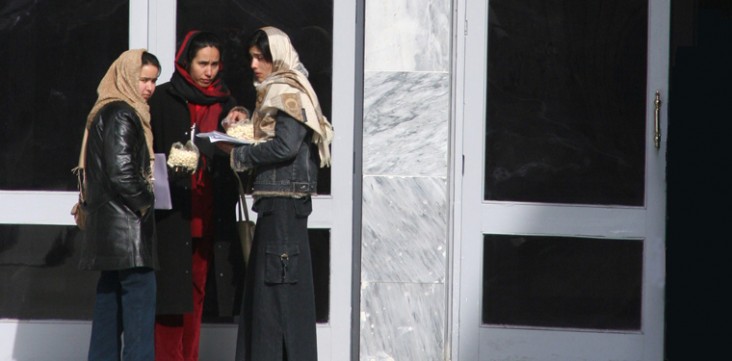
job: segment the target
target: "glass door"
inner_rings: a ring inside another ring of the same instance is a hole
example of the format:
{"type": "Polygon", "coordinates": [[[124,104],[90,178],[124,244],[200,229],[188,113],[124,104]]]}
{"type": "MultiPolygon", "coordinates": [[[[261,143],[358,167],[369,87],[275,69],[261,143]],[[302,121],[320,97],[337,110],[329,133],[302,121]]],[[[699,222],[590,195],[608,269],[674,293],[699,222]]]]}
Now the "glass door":
{"type": "MultiPolygon", "coordinates": [[[[318,256],[314,266],[316,281],[318,350],[319,360],[347,360],[351,351],[351,301],[353,157],[353,139],[355,99],[355,2],[325,0],[295,5],[286,0],[217,2],[186,0],[146,0],[94,5],[73,1],[61,7],[45,2],[17,6],[8,13],[18,19],[5,30],[8,44],[19,44],[23,58],[12,60],[18,76],[10,77],[10,100],[19,103],[6,118],[8,137],[0,139],[2,157],[0,193],[0,238],[4,241],[3,284],[18,301],[1,302],[7,315],[0,322],[0,359],[60,359],[79,360],[86,357],[90,330],[89,313],[93,301],[88,292],[75,292],[79,298],[69,297],[69,290],[93,291],[97,276],[92,273],[79,273],[74,262],[75,226],[69,212],[78,195],[71,170],[76,162],[83,121],[94,99],[96,86],[111,62],[126,48],[146,48],[158,57],[163,67],[158,84],[166,83],[172,76],[177,34],[194,28],[215,31],[226,36],[227,46],[233,50],[226,62],[228,75],[244,101],[244,92],[252,88],[248,63],[243,48],[229,45],[248,38],[256,27],[264,25],[290,26],[291,36],[298,41],[301,58],[309,68],[312,82],[317,84],[321,101],[337,130],[332,146],[333,161],[320,183],[327,186],[314,199],[313,212],[309,219],[311,242],[318,256]],[[34,347],[39,335],[50,335],[45,348],[34,347]],[[65,55],[45,65],[44,52],[65,55]],[[48,106],[34,108],[36,97],[48,106]],[[32,80],[37,77],[48,78],[46,83],[32,80]],[[27,86],[14,86],[24,78],[27,86]],[[47,159],[52,153],[54,162],[38,161],[47,159]],[[15,256],[23,252],[27,255],[23,260],[15,256]],[[58,303],[60,293],[67,302],[58,303]],[[327,26],[311,26],[309,21],[327,26]],[[22,41],[32,37],[34,42],[22,41]]],[[[233,359],[236,341],[236,323],[205,323],[202,328],[200,358],[213,361],[233,359]]]]}
{"type": "Polygon", "coordinates": [[[465,100],[456,106],[456,166],[456,199],[461,200],[455,214],[454,305],[453,359],[461,360],[608,360],[661,360],[663,355],[665,172],[665,99],[667,90],[669,3],[656,0],[594,0],[577,3],[560,0],[466,0],[458,10],[457,33],[456,98],[465,100]]]}

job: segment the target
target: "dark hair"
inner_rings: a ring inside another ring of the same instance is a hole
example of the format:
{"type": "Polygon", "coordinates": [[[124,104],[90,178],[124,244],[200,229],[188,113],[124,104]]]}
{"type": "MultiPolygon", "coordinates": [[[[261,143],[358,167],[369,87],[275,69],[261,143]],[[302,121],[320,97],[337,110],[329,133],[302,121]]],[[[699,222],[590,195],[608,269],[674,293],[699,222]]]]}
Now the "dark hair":
{"type": "Polygon", "coordinates": [[[160,73],[161,69],[161,66],[159,61],[157,57],[153,54],[146,51],[145,50],[142,54],[141,58],[142,62],[142,66],[147,65],[151,65],[155,66],[158,70],[160,73]]]}
{"type": "Polygon", "coordinates": [[[212,47],[218,50],[220,55],[220,59],[223,59],[223,52],[222,43],[219,37],[214,34],[215,33],[202,31],[197,33],[191,37],[186,56],[185,63],[189,67],[193,60],[196,56],[199,50],[208,47],[212,47]]]}
{"type": "Polygon", "coordinates": [[[257,47],[262,53],[262,54],[267,61],[271,63],[273,62],[273,60],[269,45],[268,36],[264,30],[259,29],[250,37],[249,44],[249,48],[253,47],[257,47]]]}

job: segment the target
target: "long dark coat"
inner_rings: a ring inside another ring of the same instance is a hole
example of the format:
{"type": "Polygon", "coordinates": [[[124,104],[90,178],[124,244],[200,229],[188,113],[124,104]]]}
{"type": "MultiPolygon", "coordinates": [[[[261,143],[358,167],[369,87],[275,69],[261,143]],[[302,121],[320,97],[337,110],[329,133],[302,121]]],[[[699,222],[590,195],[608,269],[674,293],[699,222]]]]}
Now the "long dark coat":
{"type": "MultiPolygon", "coordinates": [[[[207,304],[215,298],[218,316],[231,316],[239,312],[243,274],[242,255],[236,228],[235,205],[238,199],[237,183],[229,164],[228,156],[206,140],[196,137],[196,143],[202,155],[208,158],[207,165],[214,183],[214,216],[215,228],[213,262],[209,269],[207,289],[215,289],[216,293],[206,292],[207,304]]],[[[191,192],[190,176],[176,177],[171,174],[169,180],[173,210],[156,210],[157,231],[158,235],[160,268],[157,273],[158,287],[157,314],[180,314],[192,311],[191,246],[190,224],[191,192]]],[[[186,101],[176,92],[171,83],[166,83],[159,86],[149,101],[151,113],[155,152],[168,154],[173,143],[178,142],[184,143],[190,139],[190,115],[186,101]]],[[[223,106],[222,117],[236,104],[231,97],[223,106]]]]}
{"type": "Polygon", "coordinates": [[[308,169],[317,169],[319,158],[311,156],[311,129],[283,112],[278,112],[276,118],[275,135],[273,139],[252,147],[239,147],[232,154],[234,164],[248,164],[255,167],[254,191],[256,200],[252,209],[257,212],[257,222],[247,272],[246,288],[237,337],[236,361],[263,360],[317,361],[317,341],[314,285],[308,235],[308,218],[312,211],[312,201],[310,196],[295,198],[293,184],[307,185],[304,189],[317,189],[317,180],[311,178],[309,182],[302,182],[308,169]],[[278,190],[275,195],[268,195],[261,190],[278,190]]]}

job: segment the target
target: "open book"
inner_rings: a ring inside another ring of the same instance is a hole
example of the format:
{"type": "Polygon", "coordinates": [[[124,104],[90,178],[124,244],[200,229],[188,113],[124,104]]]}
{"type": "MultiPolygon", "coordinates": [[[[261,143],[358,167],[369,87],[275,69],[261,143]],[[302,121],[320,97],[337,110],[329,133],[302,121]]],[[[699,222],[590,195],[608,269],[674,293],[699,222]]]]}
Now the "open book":
{"type": "Polygon", "coordinates": [[[196,134],[197,137],[204,138],[208,138],[211,143],[220,142],[226,142],[234,144],[249,144],[254,143],[250,140],[244,139],[234,137],[218,131],[211,131],[213,132],[208,132],[196,134]]]}

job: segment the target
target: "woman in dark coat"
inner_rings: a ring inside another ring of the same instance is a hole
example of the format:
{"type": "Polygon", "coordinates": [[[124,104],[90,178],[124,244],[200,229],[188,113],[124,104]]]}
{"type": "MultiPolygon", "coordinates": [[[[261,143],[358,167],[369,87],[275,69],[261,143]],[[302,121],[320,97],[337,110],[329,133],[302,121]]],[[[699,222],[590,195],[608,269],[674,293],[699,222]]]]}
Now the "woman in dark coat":
{"type": "Polygon", "coordinates": [[[307,73],[287,35],[278,29],[266,27],[256,32],[248,44],[252,70],[256,79],[257,101],[253,115],[254,145],[239,146],[231,151],[231,167],[238,172],[254,169],[253,194],[255,201],[253,208],[258,214],[251,254],[247,267],[246,288],[239,328],[236,356],[237,361],[265,361],[269,360],[306,361],[317,361],[315,305],[312,267],[307,228],[307,221],[312,209],[311,195],[316,192],[318,167],[330,166],[329,145],[333,135],[330,123],[323,115],[317,98],[307,78],[307,73]]]}
{"type": "Polygon", "coordinates": [[[153,269],[157,267],[155,229],[153,210],[154,200],[151,167],[152,142],[150,127],[150,117],[147,101],[155,89],[155,83],[161,70],[157,58],[141,49],[125,51],[111,66],[98,86],[98,98],[87,119],[78,170],[85,173],[85,197],[88,214],[79,263],[80,269],[102,271],[97,285],[88,361],[117,359],[143,361],[150,361],[154,354],[153,332],[154,326],[156,282],[153,269]]]}
{"type": "Polygon", "coordinates": [[[176,55],[175,70],[170,82],[160,85],[150,101],[155,152],[169,154],[168,165],[171,165],[169,152],[174,143],[194,140],[200,154],[195,171],[191,172],[177,167],[169,168],[169,181],[172,203],[172,210],[156,210],[159,245],[160,269],[157,273],[158,293],[156,328],[156,361],[198,360],[199,337],[204,298],[218,301],[209,309],[216,310],[219,316],[232,316],[238,309],[238,289],[242,275],[242,259],[235,222],[235,205],[238,198],[236,179],[228,164],[228,156],[206,140],[196,137],[192,134],[220,129],[220,120],[236,103],[221,79],[221,42],[213,33],[193,31],[187,34],[176,55]],[[215,289],[216,293],[206,295],[206,289],[215,289]]]}

